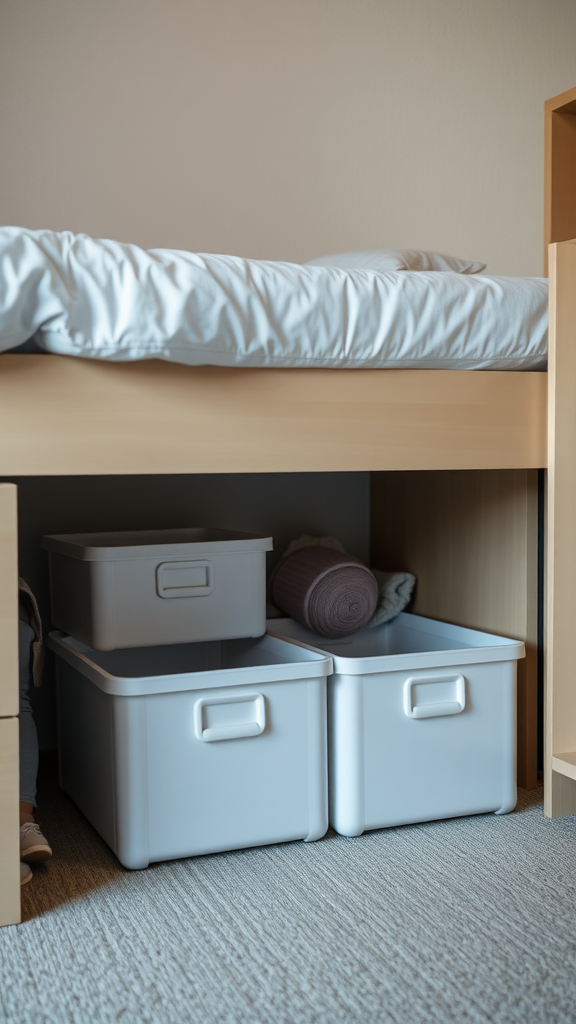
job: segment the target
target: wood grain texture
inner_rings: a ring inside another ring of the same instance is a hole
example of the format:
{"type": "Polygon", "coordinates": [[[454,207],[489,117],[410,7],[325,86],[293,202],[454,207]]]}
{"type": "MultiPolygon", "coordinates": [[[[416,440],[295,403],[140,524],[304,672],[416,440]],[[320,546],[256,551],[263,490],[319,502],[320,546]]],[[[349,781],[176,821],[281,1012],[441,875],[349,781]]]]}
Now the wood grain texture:
{"type": "Polygon", "coordinates": [[[576,241],[558,243],[550,246],[550,284],[548,462],[546,512],[546,590],[545,737],[545,813],[553,818],[561,813],[554,794],[559,793],[560,806],[564,806],[566,788],[555,788],[552,758],[559,752],[576,750],[576,662],[574,656],[574,581],[576,577],[576,478],[574,453],[576,449],[576,241]]]}
{"type": "Polygon", "coordinates": [[[19,827],[18,807],[19,803],[18,721],[16,718],[1,718],[0,723],[0,925],[14,924],[20,922],[19,827]]]}
{"type": "Polygon", "coordinates": [[[518,663],[518,782],[526,789],[537,785],[537,474],[533,471],[511,471],[372,474],[371,520],[372,524],[372,563],[385,570],[408,570],[418,577],[413,611],[433,618],[525,641],[527,658],[518,663]]]}
{"type": "Polygon", "coordinates": [[[19,709],[18,694],[18,581],[17,524],[17,487],[13,484],[0,484],[0,649],[2,653],[2,670],[0,674],[0,717],[16,716],[19,709]]]}
{"type": "Polygon", "coordinates": [[[576,89],[572,89],[547,101],[545,105],[544,229],[544,273],[548,274],[548,247],[550,243],[570,239],[576,237],[576,89]]]}
{"type": "Polygon", "coordinates": [[[546,374],[536,372],[379,370],[233,369],[184,367],[155,361],[132,364],[114,364],[62,357],[3,355],[0,365],[0,475],[77,475],[163,473],[349,471],[355,470],[537,467],[545,465],[546,374]]]}

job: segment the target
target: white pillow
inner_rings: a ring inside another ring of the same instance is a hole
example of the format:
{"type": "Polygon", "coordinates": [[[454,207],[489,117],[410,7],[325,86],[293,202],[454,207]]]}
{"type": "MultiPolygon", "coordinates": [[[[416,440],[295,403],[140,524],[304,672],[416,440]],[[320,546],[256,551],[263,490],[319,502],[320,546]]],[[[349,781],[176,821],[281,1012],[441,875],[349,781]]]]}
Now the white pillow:
{"type": "Polygon", "coordinates": [[[322,266],[343,269],[364,269],[384,272],[393,271],[449,271],[465,274],[479,273],[487,267],[485,263],[461,259],[433,252],[408,249],[392,250],[376,250],[361,252],[349,252],[325,256],[306,262],[305,266],[322,266]]]}

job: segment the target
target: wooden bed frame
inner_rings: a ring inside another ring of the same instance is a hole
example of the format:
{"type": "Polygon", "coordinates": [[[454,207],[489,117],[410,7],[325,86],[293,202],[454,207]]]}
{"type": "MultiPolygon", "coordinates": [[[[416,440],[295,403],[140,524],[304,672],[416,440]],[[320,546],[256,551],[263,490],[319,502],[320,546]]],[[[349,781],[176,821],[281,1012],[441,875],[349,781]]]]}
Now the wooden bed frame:
{"type": "MultiPolygon", "coordinates": [[[[537,470],[547,467],[546,812],[551,816],[576,812],[576,693],[572,683],[573,588],[576,577],[576,386],[576,88],[546,103],[546,243],[552,242],[550,265],[550,372],[257,369],[190,368],[157,362],[108,364],[60,357],[3,355],[0,362],[0,476],[235,473],[371,471],[372,562],[389,568],[409,568],[418,575],[417,612],[526,640],[527,656],[519,671],[518,732],[518,779],[527,788],[537,784],[537,470]]],[[[18,864],[17,653],[17,488],[13,482],[0,484],[0,642],[3,670],[0,680],[0,924],[20,921],[18,864]]]]}

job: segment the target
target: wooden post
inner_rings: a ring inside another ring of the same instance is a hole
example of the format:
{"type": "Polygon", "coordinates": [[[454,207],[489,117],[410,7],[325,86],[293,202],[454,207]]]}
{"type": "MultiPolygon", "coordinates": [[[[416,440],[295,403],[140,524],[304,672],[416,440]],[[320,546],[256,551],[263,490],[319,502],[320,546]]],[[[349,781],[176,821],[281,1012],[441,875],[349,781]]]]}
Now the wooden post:
{"type": "Polygon", "coordinates": [[[18,582],[17,535],[17,487],[13,484],[0,484],[0,703],[0,925],[20,922],[19,829],[18,805],[19,801],[18,721],[18,582]]]}
{"type": "Polygon", "coordinates": [[[549,360],[548,365],[548,460],[546,529],[545,726],[544,761],[545,775],[545,814],[551,817],[576,813],[576,658],[573,640],[576,631],[574,589],[576,574],[576,240],[551,244],[549,258],[550,286],[549,360]]]}

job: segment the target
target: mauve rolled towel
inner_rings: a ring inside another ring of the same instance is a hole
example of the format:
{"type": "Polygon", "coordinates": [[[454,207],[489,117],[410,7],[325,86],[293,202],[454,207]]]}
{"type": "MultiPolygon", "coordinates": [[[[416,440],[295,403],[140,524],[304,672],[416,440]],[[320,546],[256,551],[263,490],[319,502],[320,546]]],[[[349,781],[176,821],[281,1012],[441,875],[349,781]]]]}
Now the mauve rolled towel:
{"type": "Polygon", "coordinates": [[[349,635],[363,628],[373,616],[378,598],[378,586],[372,573],[361,561],[340,551],[325,547],[303,547],[289,555],[277,568],[272,585],[272,596],[275,604],[294,619],[312,631],[326,638],[335,638],[349,635]]]}

